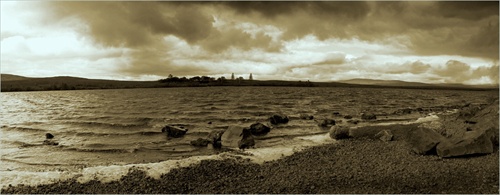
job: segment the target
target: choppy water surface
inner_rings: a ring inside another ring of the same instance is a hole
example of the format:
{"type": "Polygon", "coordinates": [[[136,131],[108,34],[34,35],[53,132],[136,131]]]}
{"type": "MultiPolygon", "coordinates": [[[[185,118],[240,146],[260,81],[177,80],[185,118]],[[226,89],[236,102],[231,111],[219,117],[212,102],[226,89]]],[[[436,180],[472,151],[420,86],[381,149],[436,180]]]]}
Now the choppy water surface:
{"type": "Polygon", "coordinates": [[[358,116],[362,112],[372,112],[378,115],[378,122],[409,121],[425,116],[425,112],[408,115],[393,115],[395,111],[405,108],[421,108],[425,110],[440,110],[467,103],[487,103],[489,98],[498,96],[498,91],[466,91],[442,90],[342,88],[244,87],[209,87],[205,88],[176,88],[64,91],[1,93],[1,150],[1,164],[0,171],[41,171],[62,170],[80,167],[103,166],[158,162],[166,160],[213,154],[218,152],[208,148],[197,148],[190,145],[190,141],[205,136],[214,129],[225,129],[231,125],[248,126],[255,122],[267,123],[267,118],[274,113],[282,113],[291,116],[290,123],[276,127],[267,135],[257,139],[257,148],[284,147],[295,137],[303,135],[318,135],[328,132],[317,126],[317,122],[310,120],[299,120],[298,115],[302,113],[314,115],[316,119],[327,118],[335,118],[333,112],[358,116]],[[169,139],[161,132],[161,128],[168,124],[182,124],[189,128],[188,133],[182,138],[169,139]],[[60,144],[56,146],[42,145],[46,133],[52,133],[60,144]]]}

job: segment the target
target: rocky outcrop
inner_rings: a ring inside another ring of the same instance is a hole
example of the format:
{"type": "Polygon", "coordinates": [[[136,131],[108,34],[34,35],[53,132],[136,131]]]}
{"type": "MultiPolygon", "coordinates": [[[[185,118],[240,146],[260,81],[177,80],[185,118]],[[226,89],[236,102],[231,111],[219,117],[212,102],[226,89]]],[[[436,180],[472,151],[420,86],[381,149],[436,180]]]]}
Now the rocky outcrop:
{"type": "Polygon", "coordinates": [[[485,132],[474,131],[470,131],[465,133],[464,137],[460,139],[452,140],[441,142],[436,146],[437,154],[441,157],[455,157],[471,155],[476,154],[488,154],[493,152],[493,145],[491,141],[485,132]]]}
{"type": "Polygon", "coordinates": [[[198,147],[204,147],[208,146],[208,144],[212,143],[212,141],[206,138],[199,138],[196,140],[194,140],[189,143],[192,145],[198,147]]]}
{"type": "Polygon", "coordinates": [[[379,132],[380,133],[375,134],[375,138],[377,138],[385,142],[387,142],[392,141],[394,136],[391,131],[387,130],[383,130],[379,132]]]}
{"type": "Polygon", "coordinates": [[[313,120],[314,118],[314,116],[306,114],[300,114],[299,117],[300,119],[305,120],[313,120]]]}
{"type": "Polygon", "coordinates": [[[272,116],[269,119],[270,123],[274,125],[283,124],[285,124],[289,122],[289,120],[288,116],[280,114],[276,114],[272,116]]]}
{"type": "Polygon", "coordinates": [[[361,115],[361,119],[366,120],[376,120],[377,118],[375,114],[371,113],[364,113],[361,115]]]}
{"type": "Polygon", "coordinates": [[[256,136],[260,136],[265,135],[270,132],[271,128],[261,123],[255,123],[250,126],[250,128],[251,134],[256,136]]]}
{"type": "Polygon", "coordinates": [[[431,129],[425,128],[420,127],[410,133],[409,139],[408,141],[412,149],[415,153],[424,155],[427,154],[435,154],[436,152],[436,146],[441,142],[445,140],[445,138],[440,134],[436,132],[431,129]]]}
{"type": "Polygon", "coordinates": [[[169,138],[170,137],[175,138],[179,138],[185,135],[188,130],[188,129],[182,126],[181,126],[168,125],[163,128],[162,127],[162,132],[165,132],[169,138]]]}
{"type": "Polygon", "coordinates": [[[349,133],[350,129],[349,127],[345,126],[338,125],[336,126],[332,126],[330,129],[330,130],[329,134],[332,139],[336,139],[337,140],[342,139],[346,139],[351,137],[349,133]]]}
{"type": "Polygon", "coordinates": [[[251,133],[250,128],[247,128],[239,126],[230,126],[222,135],[221,139],[221,143],[223,147],[236,148],[247,148],[255,145],[255,142],[252,134],[251,133]]]}

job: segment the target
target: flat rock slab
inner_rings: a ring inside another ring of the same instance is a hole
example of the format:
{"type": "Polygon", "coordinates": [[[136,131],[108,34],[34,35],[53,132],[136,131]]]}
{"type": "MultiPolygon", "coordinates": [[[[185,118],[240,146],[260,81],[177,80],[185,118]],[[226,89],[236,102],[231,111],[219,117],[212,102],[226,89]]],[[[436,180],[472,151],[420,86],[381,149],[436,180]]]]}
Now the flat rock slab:
{"type": "Polygon", "coordinates": [[[470,131],[465,133],[464,137],[460,139],[447,141],[445,142],[441,142],[437,145],[436,149],[437,153],[440,157],[456,157],[477,154],[489,154],[493,152],[493,145],[490,139],[485,132],[475,131],[470,131]]]}
{"type": "Polygon", "coordinates": [[[168,137],[178,138],[184,136],[188,130],[188,129],[182,126],[178,126],[168,125],[163,128],[162,127],[162,132],[168,133],[167,134],[168,137]]]}
{"type": "Polygon", "coordinates": [[[243,127],[239,126],[231,126],[222,134],[221,141],[222,147],[237,148],[245,148],[250,147],[255,145],[255,142],[253,137],[250,132],[250,129],[248,128],[243,127]]]}

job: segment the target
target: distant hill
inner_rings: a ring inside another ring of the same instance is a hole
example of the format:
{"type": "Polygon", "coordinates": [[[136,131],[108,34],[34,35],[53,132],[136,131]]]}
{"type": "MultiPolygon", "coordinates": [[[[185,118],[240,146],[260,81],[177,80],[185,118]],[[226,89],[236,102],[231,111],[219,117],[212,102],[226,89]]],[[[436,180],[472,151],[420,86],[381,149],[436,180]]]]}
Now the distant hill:
{"type": "Polygon", "coordinates": [[[333,82],[314,82],[271,80],[267,81],[253,80],[246,80],[238,81],[234,80],[202,82],[191,81],[181,82],[140,81],[125,81],[81,78],[77,77],[62,76],[41,78],[26,77],[8,74],[1,74],[1,92],[18,91],[35,91],[58,90],[72,90],[95,89],[112,89],[135,88],[148,88],[171,87],[197,87],[220,86],[271,86],[294,87],[325,87],[372,88],[398,88],[421,89],[446,89],[469,90],[498,90],[498,86],[490,85],[477,85],[473,86],[458,84],[433,84],[392,80],[355,79],[333,82]]]}
{"type": "Polygon", "coordinates": [[[1,81],[11,81],[22,80],[29,79],[28,77],[18,76],[19,75],[5,74],[1,74],[0,77],[1,77],[1,81]]]}
{"type": "Polygon", "coordinates": [[[434,87],[445,88],[498,88],[498,85],[468,85],[452,83],[430,84],[431,83],[409,82],[397,80],[387,80],[365,79],[349,79],[351,80],[346,80],[338,81],[338,82],[350,84],[365,85],[385,86],[398,87],[417,87],[430,88],[434,87]]]}

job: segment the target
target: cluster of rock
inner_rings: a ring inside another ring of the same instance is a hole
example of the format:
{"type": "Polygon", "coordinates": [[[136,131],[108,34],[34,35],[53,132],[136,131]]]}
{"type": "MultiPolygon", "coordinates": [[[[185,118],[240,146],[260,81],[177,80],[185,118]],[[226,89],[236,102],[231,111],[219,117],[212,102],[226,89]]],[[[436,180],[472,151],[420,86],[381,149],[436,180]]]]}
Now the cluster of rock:
{"type": "Polygon", "coordinates": [[[53,140],[54,136],[54,135],[50,133],[46,133],[45,135],[46,139],[43,142],[44,145],[51,145],[55,146],[60,144],[59,143],[53,140]]]}
{"type": "MultiPolygon", "coordinates": [[[[191,145],[199,147],[206,147],[210,145],[215,148],[221,148],[222,146],[230,148],[241,148],[239,149],[249,148],[255,146],[255,141],[254,136],[263,136],[267,134],[271,131],[271,127],[267,125],[260,123],[254,123],[248,127],[238,126],[230,126],[225,130],[214,130],[210,132],[208,136],[204,138],[199,138],[190,142],[191,145]]],[[[182,137],[187,133],[188,129],[183,126],[175,125],[167,125],[162,128],[162,132],[165,132],[168,137],[174,138],[178,138],[182,137]]],[[[288,116],[281,114],[276,114],[269,117],[269,123],[275,125],[284,124],[289,122],[288,116]]]]}
{"type": "Polygon", "coordinates": [[[492,153],[498,146],[499,124],[498,125],[499,117],[499,106],[498,100],[484,108],[468,105],[460,110],[460,112],[440,121],[435,121],[431,123],[422,125],[417,129],[412,131],[408,141],[412,147],[413,151],[418,154],[436,154],[441,157],[456,157],[473,155],[488,154],[492,153]]]}

